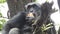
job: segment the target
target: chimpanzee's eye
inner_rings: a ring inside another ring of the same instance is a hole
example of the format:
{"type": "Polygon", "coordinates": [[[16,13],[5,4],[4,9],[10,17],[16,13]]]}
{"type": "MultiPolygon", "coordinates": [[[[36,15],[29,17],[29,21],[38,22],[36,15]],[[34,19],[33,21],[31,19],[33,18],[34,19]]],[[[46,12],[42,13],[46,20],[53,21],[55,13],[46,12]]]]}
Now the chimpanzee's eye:
{"type": "Polygon", "coordinates": [[[32,6],[30,4],[27,9],[30,9],[32,6]]]}

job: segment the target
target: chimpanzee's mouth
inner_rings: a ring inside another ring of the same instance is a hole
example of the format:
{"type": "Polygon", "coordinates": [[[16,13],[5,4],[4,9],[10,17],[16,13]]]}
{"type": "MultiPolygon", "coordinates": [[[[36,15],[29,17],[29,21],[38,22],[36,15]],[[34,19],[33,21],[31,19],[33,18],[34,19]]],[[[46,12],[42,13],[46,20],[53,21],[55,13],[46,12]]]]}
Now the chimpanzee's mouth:
{"type": "Polygon", "coordinates": [[[31,21],[35,19],[35,17],[33,13],[29,13],[26,15],[26,19],[29,21],[31,21]]]}
{"type": "Polygon", "coordinates": [[[34,17],[34,14],[33,13],[29,13],[28,12],[27,17],[34,17]]]}
{"type": "Polygon", "coordinates": [[[32,13],[28,13],[26,17],[31,19],[36,17],[35,16],[33,13],[32,13]]]}

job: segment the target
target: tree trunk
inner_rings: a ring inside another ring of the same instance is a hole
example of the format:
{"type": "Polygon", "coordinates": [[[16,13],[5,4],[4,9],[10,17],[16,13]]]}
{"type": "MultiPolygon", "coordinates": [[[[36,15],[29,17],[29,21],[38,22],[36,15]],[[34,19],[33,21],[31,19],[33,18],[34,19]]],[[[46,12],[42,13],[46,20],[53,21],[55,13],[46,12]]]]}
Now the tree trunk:
{"type": "Polygon", "coordinates": [[[58,1],[59,10],[60,8],[60,0],[56,0],[58,1]]]}
{"type": "Polygon", "coordinates": [[[24,6],[28,3],[33,1],[31,0],[7,0],[8,5],[10,14],[8,16],[11,18],[15,15],[20,11],[24,11],[24,6]]]}

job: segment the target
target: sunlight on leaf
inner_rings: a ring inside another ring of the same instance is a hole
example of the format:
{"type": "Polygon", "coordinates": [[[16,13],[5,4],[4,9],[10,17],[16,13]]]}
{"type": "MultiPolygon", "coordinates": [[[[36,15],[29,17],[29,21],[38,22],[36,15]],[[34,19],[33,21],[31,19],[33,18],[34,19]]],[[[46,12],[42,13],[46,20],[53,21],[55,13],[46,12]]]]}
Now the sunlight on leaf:
{"type": "Polygon", "coordinates": [[[6,2],[6,0],[0,0],[0,3],[2,3],[6,2]]]}

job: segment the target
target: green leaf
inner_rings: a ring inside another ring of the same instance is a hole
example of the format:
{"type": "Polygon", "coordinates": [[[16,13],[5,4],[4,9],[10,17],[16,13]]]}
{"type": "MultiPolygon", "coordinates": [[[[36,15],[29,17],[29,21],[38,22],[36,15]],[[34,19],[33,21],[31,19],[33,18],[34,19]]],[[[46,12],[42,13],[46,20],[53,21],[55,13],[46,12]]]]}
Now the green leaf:
{"type": "Polygon", "coordinates": [[[44,24],[42,25],[41,30],[44,31],[45,31],[53,27],[52,25],[51,27],[52,23],[50,23],[46,25],[44,24]]]}
{"type": "Polygon", "coordinates": [[[1,30],[3,25],[1,23],[0,26],[0,30],[1,30]]]}
{"type": "Polygon", "coordinates": [[[4,19],[0,19],[0,30],[2,30],[3,24],[7,21],[4,19]]]}
{"type": "Polygon", "coordinates": [[[0,17],[2,17],[2,13],[0,13],[0,17]]]}
{"type": "Polygon", "coordinates": [[[6,0],[0,0],[0,3],[2,3],[6,2],[6,0]]]}
{"type": "Polygon", "coordinates": [[[7,21],[5,19],[2,19],[0,20],[3,24],[7,21]]]}

